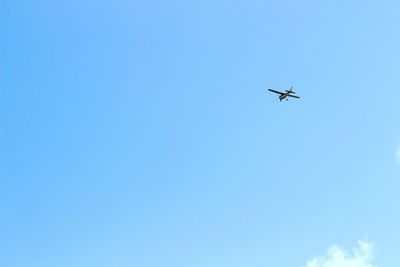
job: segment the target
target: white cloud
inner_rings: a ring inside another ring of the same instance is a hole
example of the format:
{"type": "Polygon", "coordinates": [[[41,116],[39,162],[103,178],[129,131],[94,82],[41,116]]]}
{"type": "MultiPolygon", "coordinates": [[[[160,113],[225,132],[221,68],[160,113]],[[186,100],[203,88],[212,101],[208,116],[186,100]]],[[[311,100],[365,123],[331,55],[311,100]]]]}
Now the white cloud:
{"type": "Polygon", "coordinates": [[[303,267],[378,267],[372,263],[373,257],[374,247],[372,243],[367,241],[359,241],[357,247],[350,252],[345,250],[337,245],[331,246],[328,250],[325,256],[317,257],[307,262],[303,267]]]}
{"type": "Polygon", "coordinates": [[[400,163],[400,147],[399,147],[396,152],[395,155],[398,162],[400,163]]]}

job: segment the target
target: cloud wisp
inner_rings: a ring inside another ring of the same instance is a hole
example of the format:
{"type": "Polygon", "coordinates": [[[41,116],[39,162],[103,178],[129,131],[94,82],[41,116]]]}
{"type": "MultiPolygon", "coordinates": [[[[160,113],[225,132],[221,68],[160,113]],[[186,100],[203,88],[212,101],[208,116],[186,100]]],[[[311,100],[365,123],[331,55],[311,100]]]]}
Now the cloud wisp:
{"type": "Polygon", "coordinates": [[[399,146],[395,154],[396,158],[398,163],[400,163],[400,146],[399,146]]]}
{"type": "Polygon", "coordinates": [[[336,245],[331,246],[327,251],[326,255],[314,258],[309,261],[301,267],[378,267],[372,263],[374,251],[374,247],[372,243],[367,241],[359,241],[357,247],[353,248],[350,252],[336,245]]]}

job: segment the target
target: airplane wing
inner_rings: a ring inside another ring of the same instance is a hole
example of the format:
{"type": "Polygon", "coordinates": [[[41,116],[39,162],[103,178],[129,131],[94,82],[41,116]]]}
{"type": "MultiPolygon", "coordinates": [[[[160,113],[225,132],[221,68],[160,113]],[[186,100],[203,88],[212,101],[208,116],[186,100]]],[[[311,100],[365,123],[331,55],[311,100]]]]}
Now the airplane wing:
{"type": "Polygon", "coordinates": [[[278,94],[283,95],[284,93],[271,89],[267,89],[270,91],[278,94]]]}
{"type": "Polygon", "coordinates": [[[288,97],[299,98],[301,97],[289,94],[288,96],[287,94],[288,97]]]}

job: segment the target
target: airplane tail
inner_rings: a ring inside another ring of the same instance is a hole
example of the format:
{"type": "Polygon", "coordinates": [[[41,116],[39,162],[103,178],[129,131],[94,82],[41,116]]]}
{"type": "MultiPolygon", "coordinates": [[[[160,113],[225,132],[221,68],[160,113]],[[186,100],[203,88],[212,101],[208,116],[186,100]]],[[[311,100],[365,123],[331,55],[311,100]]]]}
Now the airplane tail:
{"type": "Polygon", "coordinates": [[[287,93],[294,93],[296,92],[292,91],[293,87],[291,86],[289,90],[286,90],[287,93]]]}

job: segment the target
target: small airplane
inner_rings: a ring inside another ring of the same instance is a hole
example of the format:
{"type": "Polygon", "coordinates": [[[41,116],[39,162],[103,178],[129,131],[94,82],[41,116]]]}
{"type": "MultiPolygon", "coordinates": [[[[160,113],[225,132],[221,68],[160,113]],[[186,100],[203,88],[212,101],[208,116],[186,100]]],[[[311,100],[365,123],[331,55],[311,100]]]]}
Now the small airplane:
{"type": "Polygon", "coordinates": [[[291,86],[289,90],[285,90],[285,92],[281,92],[271,89],[267,89],[270,91],[274,93],[279,94],[279,97],[280,101],[284,100],[284,99],[288,100],[287,96],[288,97],[299,98],[301,97],[294,95],[295,93],[296,92],[292,91],[292,87],[291,86]]]}

